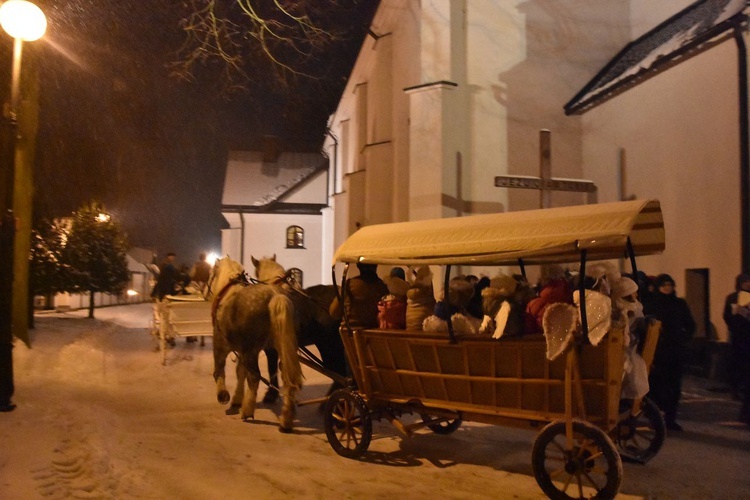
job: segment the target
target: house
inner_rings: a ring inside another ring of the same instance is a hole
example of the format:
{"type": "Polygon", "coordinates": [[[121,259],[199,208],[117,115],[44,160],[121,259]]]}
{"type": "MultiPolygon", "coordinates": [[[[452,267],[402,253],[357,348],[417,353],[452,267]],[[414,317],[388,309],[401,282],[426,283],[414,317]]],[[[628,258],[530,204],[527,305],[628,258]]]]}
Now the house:
{"type": "Polygon", "coordinates": [[[228,229],[222,229],[222,253],[239,262],[248,270],[252,269],[251,257],[257,258],[274,256],[285,269],[293,271],[293,276],[306,287],[331,282],[330,264],[333,250],[329,224],[324,221],[331,215],[327,202],[328,160],[319,153],[299,153],[282,151],[277,138],[265,137],[263,151],[233,151],[229,153],[222,203],[222,213],[229,225],[228,229]]]}
{"type": "MultiPolygon", "coordinates": [[[[741,195],[741,141],[747,141],[747,130],[740,136],[740,87],[748,82],[738,78],[738,67],[746,63],[736,43],[707,40],[714,47],[690,58],[683,51],[671,62],[671,68],[581,113],[567,113],[566,104],[574,101],[624,48],[685,10],[699,9],[701,16],[681,16],[693,27],[712,27],[735,15],[744,19],[745,2],[736,0],[530,0],[515,2],[504,0],[381,0],[337,110],[331,115],[324,150],[330,160],[329,179],[334,248],[361,225],[539,208],[540,192],[494,186],[497,176],[540,176],[542,129],[551,135],[551,175],[560,178],[588,180],[596,186],[599,202],[635,197],[661,199],[667,234],[667,249],[663,255],[639,259],[639,266],[649,274],[670,273],[677,281],[677,294],[687,295],[697,316],[705,318],[705,332],[716,327],[718,338],[727,339],[721,315],[724,297],[733,288],[734,276],[747,266],[748,243],[741,241],[749,223],[740,221],[749,204],[741,195]]],[[[579,192],[550,192],[551,207],[586,202],[579,192]]],[[[721,36],[747,38],[747,21],[721,36]]]]}

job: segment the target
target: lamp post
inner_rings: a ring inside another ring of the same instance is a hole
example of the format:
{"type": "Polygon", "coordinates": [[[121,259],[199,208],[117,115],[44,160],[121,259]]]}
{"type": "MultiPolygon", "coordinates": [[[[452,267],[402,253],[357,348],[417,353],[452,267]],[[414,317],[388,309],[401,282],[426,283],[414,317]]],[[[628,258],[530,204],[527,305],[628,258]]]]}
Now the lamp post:
{"type": "Polygon", "coordinates": [[[22,47],[23,41],[31,41],[39,39],[46,30],[47,23],[43,12],[35,5],[25,0],[8,0],[0,6],[0,25],[14,40],[12,64],[10,103],[5,107],[3,114],[3,141],[2,162],[0,166],[5,192],[3,193],[2,216],[0,220],[0,411],[12,411],[15,407],[11,400],[14,391],[12,357],[13,337],[12,327],[15,235],[17,224],[14,212],[15,170],[16,144],[18,123],[17,118],[20,101],[20,74],[22,47]]]}

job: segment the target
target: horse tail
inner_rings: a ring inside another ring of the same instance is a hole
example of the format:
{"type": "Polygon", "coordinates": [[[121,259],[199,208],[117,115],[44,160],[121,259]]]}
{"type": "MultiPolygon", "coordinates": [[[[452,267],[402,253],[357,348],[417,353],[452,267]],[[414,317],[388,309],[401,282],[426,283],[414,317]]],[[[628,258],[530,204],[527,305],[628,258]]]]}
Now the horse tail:
{"type": "Polygon", "coordinates": [[[293,301],[285,294],[276,292],[269,302],[269,310],[271,319],[273,339],[281,361],[281,373],[284,384],[297,389],[301,388],[303,376],[297,351],[298,347],[293,301]]]}

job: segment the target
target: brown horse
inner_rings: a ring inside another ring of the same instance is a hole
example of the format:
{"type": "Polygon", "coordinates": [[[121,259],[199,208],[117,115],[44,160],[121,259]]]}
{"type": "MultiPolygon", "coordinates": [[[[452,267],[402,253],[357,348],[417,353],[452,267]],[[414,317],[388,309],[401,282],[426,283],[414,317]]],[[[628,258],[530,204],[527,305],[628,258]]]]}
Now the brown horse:
{"type": "Polygon", "coordinates": [[[279,419],[281,432],[290,432],[293,427],[296,394],[302,384],[302,373],[297,351],[298,320],[289,293],[281,286],[273,283],[274,279],[285,271],[272,259],[263,259],[258,262],[256,273],[260,283],[244,285],[239,278],[245,274],[240,264],[226,257],[217,261],[213,269],[207,292],[213,300],[212,313],[214,324],[214,376],[217,386],[217,396],[220,403],[225,404],[231,400],[225,384],[225,368],[227,355],[231,352],[237,353],[238,359],[237,373],[238,383],[232,403],[237,405],[241,401],[241,417],[245,420],[254,418],[258,386],[261,378],[258,359],[261,350],[275,348],[279,354],[282,366],[281,370],[283,405],[279,419]],[[247,377],[248,392],[244,392],[244,381],[247,377]]]}

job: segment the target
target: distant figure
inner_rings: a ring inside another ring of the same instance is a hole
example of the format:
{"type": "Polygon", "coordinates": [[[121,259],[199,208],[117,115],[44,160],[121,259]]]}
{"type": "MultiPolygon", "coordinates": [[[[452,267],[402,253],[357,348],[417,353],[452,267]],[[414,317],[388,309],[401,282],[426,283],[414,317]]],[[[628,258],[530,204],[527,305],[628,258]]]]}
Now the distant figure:
{"type": "Polygon", "coordinates": [[[174,263],[176,256],[174,252],[167,253],[165,261],[162,263],[157,281],[151,296],[160,301],[167,295],[171,295],[175,293],[179,278],[179,273],[174,263]]]}
{"type": "MultiPolygon", "coordinates": [[[[382,297],[389,293],[386,285],[377,274],[377,265],[357,263],[360,274],[346,281],[345,285],[346,289],[344,295],[344,307],[351,327],[370,328],[379,328],[378,314],[378,304],[382,297]]],[[[340,302],[336,298],[330,308],[330,313],[335,318],[342,318],[340,302]]]]}
{"type": "Polygon", "coordinates": [[[191,280],[196,283],[198,289],[202,291],[208,282],[211,270],[211,265],[206,260],[206,254],[202,251],[199,255],[199,259],[192,267],[189,274],[191,280]]]}
{"type": "Polygon", "coordinates": [[[723,317],[729,329],[730,340],[730,384],[733,397],[742,401],[742,406],[740,411],[739,420],[750,426],[750,274],[740,274],[736,279],[735,291],[727,296],[723,313],[723,317]]]}
{"type": "Polygon", "coordinates": [[[649,380],[651,398],[665,414],[665,418],[667,429],[680,432],[683,428],[675,421],[680,397],[684,363],[687,352],[687,345],[695,331],[696,325],[686,302],[675,295],[675,281],[667,274],[660,274],[654,281],[655,292],[651,298],[644,306],[645,315],[652,315],[662,323],[662,330],[658,340],[649,380]]]}

